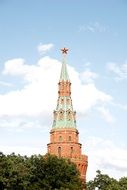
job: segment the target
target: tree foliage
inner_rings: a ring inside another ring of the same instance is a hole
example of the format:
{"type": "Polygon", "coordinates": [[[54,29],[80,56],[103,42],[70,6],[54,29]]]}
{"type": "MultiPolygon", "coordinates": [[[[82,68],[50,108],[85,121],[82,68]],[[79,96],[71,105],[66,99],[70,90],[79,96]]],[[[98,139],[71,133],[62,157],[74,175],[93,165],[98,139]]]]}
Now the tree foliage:
{"type": "MultiPolygon", "coordinates": [[[[79,177],[79,173],[76,168],[75,164],[71,163],[69,160],[61,158],[57,158],[56,156],[47,155],[43,156],[39,155],[34,155],[30,157],[18,155],[16,155],[13,153],[9,155],[5,155],[2,153],[0,153],[0,190],[81,190],[83,189],[81,181],[79,177]]],[[[98,170],[95,178],[87,183],[87,190],[96,190],[94,189],[103,190],[127,190],[127,177],[123,177],[118,180],[114,179],[105,174],[103,174],[98,170]]]]}
{"type": "Polygon", "coordinates": [[[102,174],[100,170],[98,170],[97,173],[96,178],[95,176],[94,180],[89,181],[87,184],[87,190],[96,190],[94,189],[103,190],[127,190],[127,177],[125,177],[121,178],[118,182],[116,179],[112,178],[105,174],[102,174]]]}
{"type": "Polygon", "coordinates": [[[44,156],[38,155],[39,156],[34,155],[30,157],[23,156],[12,154],[7,156],[2,153],[0,153],[0,190],[81,190],[83,189],[81,181],[79,177],[79,173],[77,170],[75,165],[68,160],[66,160],[62,158],[58,158],[55,156],[48,155],[44,156]]]}

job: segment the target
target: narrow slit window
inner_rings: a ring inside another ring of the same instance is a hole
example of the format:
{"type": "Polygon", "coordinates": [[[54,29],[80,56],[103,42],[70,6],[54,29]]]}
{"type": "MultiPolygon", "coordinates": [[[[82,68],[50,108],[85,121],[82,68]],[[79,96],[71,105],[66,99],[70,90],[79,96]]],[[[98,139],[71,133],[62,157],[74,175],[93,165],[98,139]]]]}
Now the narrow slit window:
{"type": "Polygon", "coordinates": [[[72,158],[73,151],[73,147],[71,147],[70,157],[72,158]]]}
{"type": "Polygon", "coordinates": [[[62,136],[59,136],[59,140],[61,143],[62,139],[62,136]]]}
{"type": "Polygon", "coordinates": [[[61,147],[58,147],[58,156],[61,157],[61,147]]]}
{"type": "Polygon", "coordinates": [[[71,141],[71,136],[69,136],[69,141],[71,141]]]}

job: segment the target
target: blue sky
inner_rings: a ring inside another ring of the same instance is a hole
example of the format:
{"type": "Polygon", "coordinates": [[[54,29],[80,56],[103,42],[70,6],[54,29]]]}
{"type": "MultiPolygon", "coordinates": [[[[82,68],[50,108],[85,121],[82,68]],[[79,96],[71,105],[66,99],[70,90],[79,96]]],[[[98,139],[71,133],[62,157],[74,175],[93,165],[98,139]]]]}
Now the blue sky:
{"type": "Polygon", "coordinates": [[[13,152],[30,155],[33,154],[46,154],[46,145],[49,141],[49,134],[52,124],[52,113],[56,106],[57,98],[57,84],[59,80],[62,56],[61,57],[60,48],[65,47],[69,47],[69,53],[67,58],[69,75],[72,83],[72,95],[74,108],[77,112],[77,124],[80,135],[80,141],[83,146],[83,152],[89,156],[89,164],[87,178],[88,180],[93,178],[97,169],[114,177],[118,178],[127,175],[127,143],[126,139],[127,129],[127,53],[127,42],[126,38],[127,30],[127,2],[124,0],[77,0],[52,0],[35,0],[0,0],[0,150],[5,153],[9,153],[13,152]]]}

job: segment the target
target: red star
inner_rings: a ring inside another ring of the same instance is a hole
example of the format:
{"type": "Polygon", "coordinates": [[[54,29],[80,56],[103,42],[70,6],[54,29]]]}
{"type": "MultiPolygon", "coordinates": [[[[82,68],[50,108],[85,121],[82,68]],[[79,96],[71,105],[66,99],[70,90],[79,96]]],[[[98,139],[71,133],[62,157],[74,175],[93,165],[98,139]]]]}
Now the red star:
{"type": "Polygon", "coordinates": [[[61,48],[62,54],[67,54],[68,50],[68,49],[64,47],[62,50],[61,48]]]}

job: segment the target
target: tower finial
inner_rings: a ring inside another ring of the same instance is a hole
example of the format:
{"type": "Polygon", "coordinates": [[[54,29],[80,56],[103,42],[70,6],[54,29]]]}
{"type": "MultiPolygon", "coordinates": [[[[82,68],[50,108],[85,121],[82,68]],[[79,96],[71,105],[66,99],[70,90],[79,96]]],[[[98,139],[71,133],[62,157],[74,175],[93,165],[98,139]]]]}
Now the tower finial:
{"type": "Polygon", "coordinates": [[[65,48],[65,47],[61,49],[62,53],[63,54],[67,54],[68,52],[68,48],[65,48]]]}
{"type": "Polygon", "coordinates": [[[68,52],[68,48],[65,48],[65,47],[61,49],[61,51],[63,55],[62,66],[61,70],[60,81],[69,81],[69,78],[66,65],[66,56],[68,52]]]}

